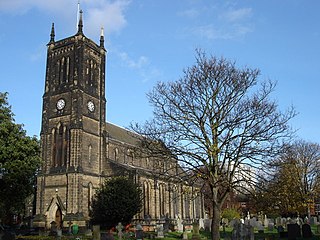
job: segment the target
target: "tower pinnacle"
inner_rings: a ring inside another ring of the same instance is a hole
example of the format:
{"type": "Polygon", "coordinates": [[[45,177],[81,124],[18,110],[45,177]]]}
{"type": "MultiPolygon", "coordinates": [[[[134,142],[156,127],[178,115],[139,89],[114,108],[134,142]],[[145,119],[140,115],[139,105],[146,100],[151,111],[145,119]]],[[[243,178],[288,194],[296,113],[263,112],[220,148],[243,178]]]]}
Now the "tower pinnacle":
{"type": "Polygon", "coordinates": [[[100,47],[104,47],[104,29],[105,28],[101,27],[100,42],[100,47]]]}
{"type": "Polygon", "coordinates": [[[80,10],[80,15],[78,25],[78,34],[82,34],[83,32],[83,23],[82,16],[83,12],[84,11],[80,10]]]}
{"type": "Polygon", "coordinates": [[[53,43],[55,41],[54,37],[55,39],[55,34],[54,23],[52,23],[52,25],[50,37],[50,42],[48,43],[53,43]]]}

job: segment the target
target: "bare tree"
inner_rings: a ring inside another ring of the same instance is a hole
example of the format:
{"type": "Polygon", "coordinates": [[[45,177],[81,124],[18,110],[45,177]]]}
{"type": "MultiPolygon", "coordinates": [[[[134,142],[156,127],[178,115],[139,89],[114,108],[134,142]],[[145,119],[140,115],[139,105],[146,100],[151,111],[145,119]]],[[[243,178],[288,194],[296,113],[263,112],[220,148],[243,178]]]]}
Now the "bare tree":
{"type": "Polygon", "coordinates": [[[154,118],[143,125],[132,126],[134,131],[145,137],[144,148],[165,159],[175,157],[186,172],[192,172],[192,182],[199,182],[199,179],[210,188],[213,211],[212,222],[212,240],[220,239],[219,228],[222,205],[232,189],[249,189],[249,185],[254,185],[258,177],[256,169],[261,169],[262,163],[277,155],[283,140],[291,136],[291,129],[287,123],[296,114],[293,108],[280,112],[275,101],[270,100],[270,94],[274,91],[275,84],[271,81],[262,82],[258,87],[259,70],[247,68],[239,69],[236,64],[223,58],[219,59],[212,56],[208,58],[203,51],[199,50],[196,53],[196,64],[186,69],[182,78],[174,82],[159,82],[148,95],[149,102],[154,108],[154,118]]]}

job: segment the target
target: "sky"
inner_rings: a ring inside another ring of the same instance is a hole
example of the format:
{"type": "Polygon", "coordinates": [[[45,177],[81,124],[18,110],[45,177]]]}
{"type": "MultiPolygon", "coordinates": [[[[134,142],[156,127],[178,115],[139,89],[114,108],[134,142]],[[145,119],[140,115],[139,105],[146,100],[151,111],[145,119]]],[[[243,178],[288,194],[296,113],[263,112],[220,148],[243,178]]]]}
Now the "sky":
{"type": "MultiPolygon", "coordinates": [[[[107,121],[123,127],[129,126],[131,122],[144,122],[152,117],[152,109],[148,102],[146,95],[158,81],[174,81],[183,76],[183,69],[195,64],[195,51],[200,48],[209,55],[226,58],[235,62],[240,67],[257,68],[261,70],[261,81],[269,79],[278,82],[272,97],[277,102],[280,110],[285,111],[289,106],[294,106],[298,114],[290,123],[293,129],[297,129],[297,137],[307,141],[320,143],[320,130],[319,126],[320,112],[319,104],[320,74],[320,0],[242,0],[236,1],[216,0],[80,0],[80,7],[83,11],[84,34],[98,44],[101,26],[104,28],[105,44],[107,51],[106,81],[107,121]]],[[[39,136],[41,124],[42,98],[44,87],[47,49],[46,45],[50,39],[51,23],[55,23],[55,39],[59,40],[76,34],[78,0],[0,0],[0,92],[9,92],[9,101],[17,123],[22,123],[29,136],[39,136]]]]}

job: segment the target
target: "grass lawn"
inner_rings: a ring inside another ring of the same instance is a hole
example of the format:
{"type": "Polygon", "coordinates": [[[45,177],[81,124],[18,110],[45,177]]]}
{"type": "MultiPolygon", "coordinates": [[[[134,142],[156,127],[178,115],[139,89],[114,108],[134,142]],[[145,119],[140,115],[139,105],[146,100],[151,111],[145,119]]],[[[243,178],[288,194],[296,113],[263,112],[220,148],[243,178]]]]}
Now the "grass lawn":
{"type": "MultiPolygon", "coordinates": [[[[278,232],[275,229],[272,231],[265,230],[264,233],[259,233],[255,230],[255,240],[274,240],[281,239],[278,232]]],[[[178,232],[170,232],[164,235],[166,236],[160,240],[175,240],[182,239],[182,233],[178,232]]],[[[61,240],[71,239],[92,240],[92,237],[80,235],[76,235],[78,236],[62,236],[61,240]]],[[[54,237],[36,236],[25,236],[27,237],[15,238],[18,239],[30,239],[49,240],[58,239],[54,237]]],[[[220,231],[221,240],[231,239],[231,236],[232,228],[226,228],[225,232],[220,231]]],[[[200,236],[202,240],[208,239],[210,240],[211,236],[209,232],[200,231],[200,236]]],[[[145,233],[146,237],[143,239],[147,240],[152,239],[152,240],[156,239],[157,234],[153,232],[149,232],[151,233],[145,233]]],[[[121,239],[126,240],[131,240],[135,239],[133,235],[125,234],[123,238],[121,239]]],[[[320,240],[320,235],[318,234],[313,236],[313,238],[308,238],[311,240],[320,240]]],[[[312,232],[315,233],[316,231],[316,226],[312,226],[312,232]]],[[[191,239],[192,235],[192,233],[188,233],[188,238],[191,239]]],[[[119,240],[118,239],[115,233],[114,236],[115,240],[119,240]]],[[[296,239],[299,240],[304,238],[299,238],[301,239],[296,239]]],[[[288,238],[284,238],[282,239],[286,239],[288,238]]]]}

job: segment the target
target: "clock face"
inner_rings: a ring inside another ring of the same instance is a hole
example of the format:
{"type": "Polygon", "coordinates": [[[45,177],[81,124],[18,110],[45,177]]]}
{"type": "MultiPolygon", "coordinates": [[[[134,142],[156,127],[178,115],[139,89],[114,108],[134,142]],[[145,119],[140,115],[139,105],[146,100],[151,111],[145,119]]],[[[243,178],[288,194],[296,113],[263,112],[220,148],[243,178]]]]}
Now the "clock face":
{"type": "Polygon", "coordinates": [[[92,101],[88,101],[87,106],[89,111],[92,112],[94,111],[95,107],[94,103],[92,101]]]}
{"type": "Polygon", "coordinates": [[[58,110],[62,110],[65,106],[65,100],[63,99],[59,99],[57,102],[56,106],[58,110]]]}

